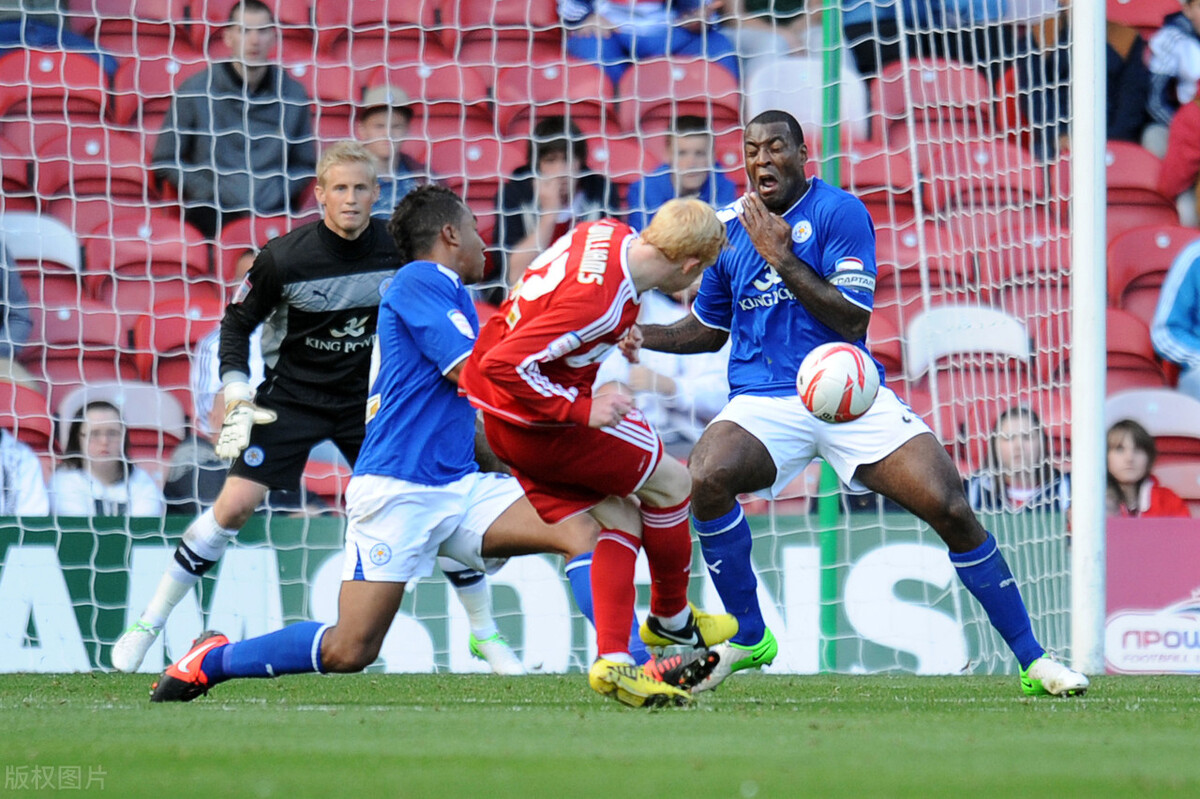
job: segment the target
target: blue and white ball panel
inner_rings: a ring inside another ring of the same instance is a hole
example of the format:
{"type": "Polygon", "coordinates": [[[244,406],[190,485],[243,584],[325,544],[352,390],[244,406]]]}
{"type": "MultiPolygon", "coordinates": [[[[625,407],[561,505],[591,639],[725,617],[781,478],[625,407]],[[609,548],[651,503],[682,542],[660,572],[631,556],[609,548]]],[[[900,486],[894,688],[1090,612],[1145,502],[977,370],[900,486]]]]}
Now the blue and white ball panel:
{"type": "Polygon", "coordinates": [[[835,424],[822,421],[810,413],[798,396],[767,396],[737,395],[709,424],[721,421],[733,422],[762,442],[771,455],[777,470],[777,479],[769,489],[759,493],[766,498],[776,498],[817,457],[821,457],[833,467],[843,484],[856,493],[867,492],[867,488],[853,477],[859,465],[878,462],[917,435],[932,432],[925,422],[886,386],[881,386],[875,401],[867,413],[853,421],[835,424]]]}
{"type": "Polygon", "coordinates": [[[432,574],[439,554],[448,556],[473,569],[492,574],[505,563],[505,559],[484,559],[481,554],[483,536],[496,519],[524,495],[517,480],[507,475],[475,472],[449,484],[430,486],[381,475],[356,475],[349,482],[346,493],[348,521],[342,579],[381,582],[409,582],[432,574]]]}

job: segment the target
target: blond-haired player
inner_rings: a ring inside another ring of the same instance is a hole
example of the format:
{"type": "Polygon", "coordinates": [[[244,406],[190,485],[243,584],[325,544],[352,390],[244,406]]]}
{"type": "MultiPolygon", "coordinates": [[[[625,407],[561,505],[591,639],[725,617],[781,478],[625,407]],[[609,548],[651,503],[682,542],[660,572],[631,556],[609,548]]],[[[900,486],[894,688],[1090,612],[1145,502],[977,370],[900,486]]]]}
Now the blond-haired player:
{"type": "Polygon", "coordinates": [[[589,681],[594,690],[634,706],[688,702],[684,690],[651,679],[635,666],[628,647],[628,624],[635,602],[633,575],[638,550],[645,548],[652,575],[650,616],[642,627],[642,639],[651,646],[690,645],[700,649],[723,641],[737,632],[734,618],[693,612],[686,597],[693,550],[688,521],[690,481],[685,465],[665,454],[660,438],[625,394],[591,395],[598,363],[633,326],[641,295],[652,288],[672,292],[688,287],[716,258],[727,240],[723,225],[710,207],[696,200],[673,200],[662,207],[652,224],[640,235],[627,225],[609,218],[576,226],[534,261],[499,312],[481,329],[479,342],[460,374],[459,387],[484,414],[488,442],[499,458],[509,464],[541,518],[550,524],[588,512],[602,527],[591,561],[591,587],[599,656],[590,671],[589,681]]]}

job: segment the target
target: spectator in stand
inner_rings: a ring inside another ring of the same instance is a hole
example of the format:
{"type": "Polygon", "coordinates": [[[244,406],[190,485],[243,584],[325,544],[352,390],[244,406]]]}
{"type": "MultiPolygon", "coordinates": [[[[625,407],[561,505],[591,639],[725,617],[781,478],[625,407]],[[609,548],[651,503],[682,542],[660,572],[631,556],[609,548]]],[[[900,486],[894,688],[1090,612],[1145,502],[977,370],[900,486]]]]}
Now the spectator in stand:
{"type": "Polygon", "coordinates": [[[99,62],[110,81],[114,76],[121,62],[115,56],[102,50],[90,39],[71,30],[62,12],[67,3],[56,0],[0,0],[0,56],[19,48],[59,50],[79,52],[99,62]]]}
{"type": "Polygon", "coordinates": [[[315,173],[316,149],[312,130],[311,101],[302,86],[269,60],[276,41],[275,22],[269,7],[259,0],[240,0],[233,6],[223,35],[233,60],[217,63],[184,81],[172,102],[155,146],[152,165],[159,178],[173,186],[180,196],[186,220],[210,237],[215,238],[223,221],[252,214],[266,216],[298,212],[315,173]]]}
{"type": "Polygon", "coordinates": [[[1169,129],[1166,153],[1159,173],[1158,190],[1165,196],[1175,200],[1181,224],[1190,227],[1200,227],[1200,128],[1200,96],[1179,108],[1172,120],[1169,129]]]}
{"type": "Polygon", "coordinates": [[[740,74],[738,59],[733,43],[708,20],[724,6],[724,0],[558,0],[558,12],[568,31],[567,48],[569,54],[579,59],[599,63],[616,86],[627,68],[636,60],[669,55],[698,56],[722,65],[736,77],[740,74]]]}
{"type": "Polygon", "coordinates": [[[823,42],[821,23],[822,10],[818,5],[806,14],[806,0],[725,0],[723,9],[725,16],[721,29],[734,43],[742,64],[743,74],[748,74],[756,62],[767,62],[796,53],[810,53],[819,57],[823,42]]]}
{"type": "Polygon", "coordinates": [[[374,86],[366,90],[358,114],[355,136],[377,160],[380,195],[371,208],[371,216],[385,220],[390,219],[393,209],[406,194],[418,185],[428,182],[428,170],[400,149],[407,139],[413,112],[409,98],[402,88],[389,86],[374,86]]]}
{"type": "Polygon", "coordinates": [[[0,429],[0,516],[49,516],[49,500],[40,461],[32,449],[13,435],[9,430],[0,429]]]}
{"type": "Polygon", "coordinates": [[[1155,440],[1142,425],[1132,420],[1121,420],[1110,427],[1107,434],[1107,478],[1106,507],[1108,516],[1143,517],[1165,517],[1188,518],[1191,514],[1186,504],[1173,490],[1158,484],[1152,473],[1157,455],[1155,440]]]}
{"type": "Polygon", "coordinates": [[[1200,400],[1200,243],[1193,243],[1182,250],[1174,259],[1160,290],[1160,296],[1151,326],[1151,336],[1155,351],[1165,360],[1181,368],[1176,389],[1200,400]]]}
{"type": "Polygon", "coordinates": [[[80,517],[115,516],[157,517],[164,512],[163,495],[153,478],[141,468],[131,464],[128,455],[128,433],[117,406],[105,401],[95,401],[87,404],[72,422],[69,431],[62,465],[57,469],[50,481],[49,492],[52,510],[55,515],[80,517]]]}
{"type": "Polygon", "coordinates": [[[1147,44],[1136,29],[1108,21],[1106,50],[1107,66],[1107,139],[1140,143],[1145,126],[1150,121],[1145,102],[1150,93],[1151,78],[1147,63],[1147,44]]]}
{"type": "Polygon", "coordinates": [[[969,479],[967,489],[970,505],[974,510],[983,512],[1066,511],[1070,504],[1070,475],[1059,472],[1049,461],[1047,436],[1036,413],[1025,406],[1014,406],[999,414],[990,435],[988,449],[988,465],[979,473],[969,479]]]}
{"type": "MultiPolygon", "coordinates": [[[[638,364],[631,363],[615,348],[602,362],[594,383],[597,393],[620,391],[633,396],[637,407],[660,435],[668,452],[679,459],[686,460],[707,423],[721,411],[728,400],[729,388],[727,374],[730,345],[727,341],[718,351],[686,355],[646,350],[640,353],[638,364]]],[[[654,289],[641,296],[637,323],[669,325],[686,316],[698,285],[670,296],[654,289]]]]}
{"type": "Polygon", "coordinates": [[[620,206],[617,190],[604,176],[591,170],[588,165],[588,148],[579,129],[561,116],[545,117],[535,125],[528,145],[527,162],[516,170],[513,176],[501,186],[498,196],[499,221],[496,238],[507,284],[512,287],[522,278],[528,265],[552,243],[576,224],[614,215],[620,206]]]}
{"type": "MultiPolygon", "coordinates": [[[[1015,64],[1018,93],[1022,115],[1031,129],[1031,148],[1036,158],[1045,161],[1054,160],[1060,151],[1070,149],[1070,57],[1069,4],[1057,9],[1051,6],[1044,17],[1023,20],[1025,53],[1017,58],[1015,64]]],[[[1037,9],[1026,9],[1031,16],[1037,9]]]]}
{"type": "Polygon", "coordinates": [[[1152,121],[1143,132],[1142,145],[1160,157],[1166,154],[1168,128],[1179,107],[1192,101],[1197,95],[1197,83],[1200,79],[1200,0],[1181,0],[1182,10],[1167,17],[1162,26],[1150,39],[1149,69],[1151,74],[1151,86],[1147,98],[1147,109],[1152,121]]]}
{"type": "MultiPolygon", "coordinates": [[[[842,0],[842,19],[844,40],[852,55],[858,70],[865,78],[877,76],[887,64],[900,60],[902,55],[897,18],[896,3],[879,0],[842,0]]],[[[920,52],[915,48],[909,47],[910,54],[920,52]]],[[[911,29],[906,22],[906,29],[911,29]]]]}
{"type": "Polygon", "coordinates": [[[0,291],[4,292],[0,298],[0,379],[18,383],[42,392],[36,380],[16,359],[24,344],[28,341],[33,325],[30,309],[30,303],[19,276],[10,259],[2,241],[0,241],[0,291]]]}
{"type": "Polygon", "coordinates": [[[676,118],[667,145],[668,161],[653,172],[630,186],[628,196],[628,224],[636,230],[645,230],[656,211],[670,199],[694,197],[718,208],[733,202],[737,196],[737,188],[730,179],[715,169],[714,144],[708,121],[700,116],[682,115],[676,118]]]}

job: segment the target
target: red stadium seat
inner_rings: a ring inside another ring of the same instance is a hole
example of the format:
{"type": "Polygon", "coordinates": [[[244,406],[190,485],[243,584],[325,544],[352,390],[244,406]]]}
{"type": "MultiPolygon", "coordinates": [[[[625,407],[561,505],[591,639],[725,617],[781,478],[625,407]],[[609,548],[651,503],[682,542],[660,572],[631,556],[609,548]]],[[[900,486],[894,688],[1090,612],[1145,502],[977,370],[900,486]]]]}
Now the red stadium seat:
{"type": "Polygon", "coordinates": [[[438,11],[442,0],[375,0],[355,3],[315,2],[315,20],[318,32],[318,50],[362,70],[383,66],[397,68],[431,59],[449,58],[441,37],[438,11]]]}
{"type": "Polygon", "coordinates": [[[303,474],[304,487],[309,493],[316,494],[336,511],[341,510],[346,487],[350,479],[352,471],[347,465],[310,458],[305,467],[303,474]]]}
{"type": "Polygon", "coordinates": [[[1178,213],[1173,206],[1127,205],[1115,206],[1109,205],[1106,210],[1107,239],[1109,243],[1122,233],[1139,227],[1154,226],[1177,226],[1179,222],[1178,213]]]}
{"type": "Polygon", "coordinates": [[[447,31],[457,32],[456,60],[463,65],[481,70],[488,85],[499,89],[503,84],[503,77],[497,72],[498,68],[513,66],[530,66],[537,68],[543,65],[563,61],[563,29],[558,17],[555,0],[498,0],[488,3],[472,2],[468,0],[453,0],[442,9],[442,16],[448,19],[447,31]]]}
{"type": "Polygon", "coordinates": [[[170,298],[186,297],[193,290],[218,299],[222,292],[211,270],[209,247],[203,235],[186,223],[164,224],[132,218],[117,218],[90,232],[85,240],[86,269],[85,282],[90,294],[98,300],[115,303],[117,308],[127,311],[139,308],[143,311],[158,301],[170,298]]]}
{"type": "Polygon", "coordinates": [[[158,196],[143,161],[144,152],[140,143],[133,137],[115,130],[82,131],[75,135],[55,137],[38,145],[37,191],[45,200],[72,199],[88,195],[109,198],[124,198],[141,202],[157,200],[158,196]]]}
{"type": "Polygon", "coordinates": [[[633,133],[668,131],[677,115],[686,114],[701,116],[710,120],[713,131],[720,134],[740,127],[741,92],[737,79],[724,67],[704,60],[670,57],[641,60],[633,64],[622,76],[616,92],[620,101],[618,115],[622,130],[633,133]]]}
{"type": "Polygon", "coordinates": [[[40,455],[48,454],[53,451],[53,421],[50,415],[46,397],[37,391],[24,385],[7,381],[0,381],[0,426],[9,431],[40,455]]]}
{"type": "Polygon", "coordinates": [[[183,60],[176,53],[167,55],[141,57],[127,61],[118,68],[113,80],[113,120],[118,125],[127,126],[139,131],[150,140],[146,149],[152,149],[152,142],[161,127],[162,121],[181,83],[206,67],[206,63],[200,55],[193,60],[183,60]]]}
{"type": "Polygon", "coordinates": [[[660,163],[640,138],[624,136],[593,139],[589,143],[589,166],[605,174],[609,180],[621,186],[623,194],[630,184],[642,178],[660,163]]]}
{"type": "Polygon", "coordinates": [[[987,287],[1003,287],[1016,281],[1026,283],[1049,279],[1064,279],[1070,272],[1071,245],[1068,230],[1049,225],[1039,225],[1016,236],[998,230],[977,253],[980,283],[987,287]]]}
{"type": "Polygon", "coordinates": [[[878,115],[872,122],[872,137],[895,146],[897,137],[907,138],[907,120],[910,115],[915,119],[920,137],[946,141],[981,132],[986,134],[991,128],[992,91],[983,77],[975,68],[957,62],[934,59],[923,59],[906,63],[897,61],[885,66],[871,87],[871,107],[878,115]]]}
{"type": "Polygon", "coordinates": [[[2,179],[0,186],[0,213],[19,211],[37,211],[38,203],[31,184],[34,164],[33,159],[19,152],[15,146],[7,140],[0,138],[0,175],[2,179]]]}
{"type": "Polygon", "coordinates": [[[219,325],[223,310],[220,303],[206,300],[173,300],[156,304],[151,312],[138,317],[134,324],[132,333],[135,365],[141,380],[154,384],[173,393],[188,415],[192,416],[192,399],[190,385],[191,360],[197,342],[219,325]]]}
{"type": "Polygon", "coordinates": [[[1128,230],[1110,239],[1107,251],[1108,296],[1110,304],[1132,313],[1149,326],[1152,322],[1162,284],[1171,265],[1182,250],[1200,239],[1200,231],[1176,225],[1154,225],[1128,230]]]}
{"type": "Polygon", "coordinates": [[[29,344],[22,352],[18,360],[45,375],[52,405],[64,393],[84,384],[98,381],[136,379],[137,373],[130,346],[130,332],[120,316],[104,305],[85,299],[77,299],[70,305],[35,307],[32,314],[34,324],[29,344]]]}
{"type": "Polygon", "coordinates": [[[97,122],[104,117],[108,103],[107,95],[108,87],[105,73],[97,60],[78,52],[35,49],[16,49],[0,58],[0,117],[42,117],[97,122]]]}
{"type": "Polygon", "coordinates": [[[307,92],[314,100],[314,128],[319,140],[323,142],[332,142],[355,138],[354,122],[357,109],[362,97],[367,74],[352,68],[346,63],[322,57],[315,64],[297,65],[288,70],[292,76],[305,87],[307,92]]]}
{"type": "Polygon", "coordinates": [[[193,49],[186,35],[189,18],[187,0],[81,0],[74,0],[72,11],[78,31],[105,51],[121,58],[138,58],[173,53],[194,57],[199,55],[193,49]]]}
{"type": "MultiPolygon", "coordinates": [[[[922,288],[920,265],[922,257],[916,221],[911,221],[896,227],[879,227],[876,231],[876,260],[878,272],[875,293],[875,305],[896,305],[902,319],[918,307],[922,288]]],[[[974,268],[967,246],[948,228],[927,220],[921,230],[924,240],[924,255],[931,292],[935,297],[944,300],[955,294],[964,295],[967,287],[974,284],[974,268]]]]}
{"type": "MultiPolygon", "coordinates": [[[[875,142],[851,142],[850,147],[836,155],[839,178],[839,185],[854,194],[868,206],[868,210],[879,209],[885,211],[887,217],[896,218],[898,209],[902,209],[900,216],[908,217],[912,214],[915,180],[911,159],[907,153],[891,150],[875,142]]],[[[829,174],[832,163],[822,162],[822,174],[829,174]]],[[[810,161],[814,155],[810,149],[810,161]]]]}
{"type": "Polygon", "coordinates": [[[617,128],[616,115],[612,107],[614,98],[612,85],[605,72],[594,64],[574,61],[531,66],[507,67],[500,70],[495,88],[497,125],[505,138],[517,138],[528,135],[540,116],[568,116],[584,133],[615,132],[617,128]]]}
{"type": "Polygon", "coordinates": [[[519,143],[504,144],[493,138],[483,138],[455,141],[434,141],[430,149],[430,166],[433,179],[443,183],[465,197],[469,203],[489,203],[494,208],[500,183],[525,161],[525,146],[519,143]]]}
{"type": "Polygon", "coordinates": [[[293,218],[286,216],[272,216],[270,217],[247,217],[236,220],[224,226],[221,231],[220,238],[216,245],[216,267],[219,278],[227,285],[231,284],[236,278],[235,270],[238,259],[248,251],[257,253],[267,242],[292,230],[298,223],[293,218]]]}
{"type": "Polygon", "coordinates": [[[933,212],[951,206],[978,206],[997,208],[1026,205],[1029,201],[1046,198],[1044,173],[1031,154],[1018,146],[999,140],[956,141],[947,142],[928,142],[918,145],[918,160],[921,174],[932,181],[931,190],[923,194],[926,207],[933,212]]]}

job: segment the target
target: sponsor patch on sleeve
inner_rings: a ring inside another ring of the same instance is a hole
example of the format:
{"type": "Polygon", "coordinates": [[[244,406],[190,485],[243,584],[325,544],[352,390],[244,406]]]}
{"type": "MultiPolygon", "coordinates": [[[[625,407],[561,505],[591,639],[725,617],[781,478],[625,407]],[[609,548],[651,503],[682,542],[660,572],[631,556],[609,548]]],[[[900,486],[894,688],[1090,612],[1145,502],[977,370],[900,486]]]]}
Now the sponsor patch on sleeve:
{"type": "Polygon", "coordinates": [[[231,301],[234,304],[239,304],[244,301],[244,300],[252,288],[252,284],[248,275],[238,287],[231,301]]]}
{"type": "Polygon", "coordinates": [[[466,337],[473,340],[476,338],[475,333],[469,321],[463,313],[459,309],[454,309],[448,312],[448,317],[457,330],[466,337]]]}
{"type": "Polygon", "coordinates": [[[852,271],[864,271],[864,265],[860,258],[849,257],[844,257],[835,263],[835,272],[852,271]]]}

